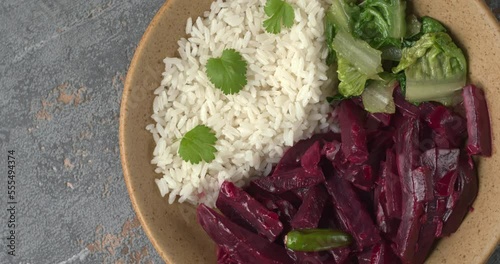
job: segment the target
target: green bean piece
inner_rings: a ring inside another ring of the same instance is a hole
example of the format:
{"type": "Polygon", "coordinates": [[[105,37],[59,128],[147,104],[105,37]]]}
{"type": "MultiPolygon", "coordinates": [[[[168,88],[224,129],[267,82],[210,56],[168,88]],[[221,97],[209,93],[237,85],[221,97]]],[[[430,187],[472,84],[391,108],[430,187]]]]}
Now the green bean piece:
{"type": "Polygon", "coordinates": [[[293,230],[288,233],[285,237],[285,243],[286,247],[294,251],[311,252],[321,251],[341,247],[347,246],[351,244],[353,240],[349,234],[339,230],[327,229],[303,229],[299,230],[293,230]]]}

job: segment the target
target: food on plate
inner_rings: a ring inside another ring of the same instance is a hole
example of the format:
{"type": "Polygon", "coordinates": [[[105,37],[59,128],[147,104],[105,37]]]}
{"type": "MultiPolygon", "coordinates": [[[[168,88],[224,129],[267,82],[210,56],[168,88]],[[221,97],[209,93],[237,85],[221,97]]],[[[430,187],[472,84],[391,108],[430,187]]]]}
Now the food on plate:
{"type": "Polygon", "coordinates": [[[471,84],[467,85],[467,61],[462,50],[454,42],[445,26],[435,19],[409,14],[404,0],[247,0],[219,1],[214,2],[203,18],[189,19],[186,26],[187,38],[179,40],[179,58],[165,58],[166,70],[153,105],[155,124],[148,125],[156,143],[152,162],[163,177],[156,181],[162,196],[168,195],[168,202],[188,202],[198,206],[197,213],[198,222],[217,245],[217,263],[390,263],[423,264],[438,239],[455,233],[471,208],[478,192],[477,156],[492,156],[492,147],[488,108],[483,90],[471,84]]]}

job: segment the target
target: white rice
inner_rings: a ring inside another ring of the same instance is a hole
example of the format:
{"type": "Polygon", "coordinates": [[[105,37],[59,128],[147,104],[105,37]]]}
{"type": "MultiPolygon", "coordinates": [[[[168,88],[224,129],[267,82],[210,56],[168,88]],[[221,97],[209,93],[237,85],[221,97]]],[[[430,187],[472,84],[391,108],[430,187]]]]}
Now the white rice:
{"type": "Polygon", "coordinates": [[[156,90],[152,117],[156,123],[147,126],[156,143],[152,163],[157,166],[156,172],[164,176],[156,180],[161,196],[168,196],[168,202],[173,203],[178,197],[178,202],[201,203],[214,206],[221,183],[228,179],[241,187],[252,177],[268,174],[287,148],[299,140],[309,137],[315,133],[331,129],[328,115],[331,109],[326,101],[326,96],[331,94],[331,83],[327,77],[328,66],[324,63],[327,55],[323,34],[323,20],[328,0],[287,0],[293,5],[295,12],[295,21],[292,29],[284,29],[277,35],[266,33],[262,25],[267,18],[264,12],[265,0],[235,0],[226,2],[219,0],[212,3],[210,11],[205,12],[204,18],[188,19],[186,26],[187,39],[178,40],[180,58],[166,58],[164,77],[160,87],[156,90]],[[205,72],[205,65],[210,57],[219,57],[224,49],[230,48],[238,50],[248,63],[247,79],[249,83],[238,94],[226,96],[211,84],[205,72]],[[216,159],[210,163],[202,162],[196,166],[183,161],[177,153],[180,139],[188,131],[201,124],[206,125],[215,132],[218,140],[216,144],[216,159]]]}

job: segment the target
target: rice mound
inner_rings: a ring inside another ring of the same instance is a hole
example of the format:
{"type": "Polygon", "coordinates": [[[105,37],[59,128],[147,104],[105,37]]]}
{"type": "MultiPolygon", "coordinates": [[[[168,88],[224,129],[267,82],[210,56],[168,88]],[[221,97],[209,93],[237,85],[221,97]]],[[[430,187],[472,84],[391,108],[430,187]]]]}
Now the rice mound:
{"type": "Polygon", "coordinates": [[[275,35],[264,32],[263,21],[267,18],[264,12],[265,0],[242,0],[226,1],[219,0],[212,3],[210,11],[205,12],[204,18],[188,19],[186,27],[187,39],[178,40],[180,58],[166,58],[164,77],[160,87],[155,90],[152,119],[156,122],[147,126],[156,143],[151,163],[157,165],[156,172],[164,176],[156,181],[162,196],[168,195],[168,202],[172,203],[178,198],[178,202],[201,203],[214,207],[221,183],[227,179],[242,187],[252,177],[270,174],[273,164],[278,162],[285,150],[299,140],[330,129],[328,115],[331,110],[326,98],[332,86],[327,75],[328,67],[325,62],[328,51],[324,41],[324,18],[327,0],[287,0],[295,9],[295,24],[289,29],[283,28],[280,34],[275,35]],[[236,95],[225,95],[210,82],[205,72],[205,66],[209,58],[221,56],[223,50],[231,48],[239,51],[248,63],[247,74],[248,84],[236,95]],[[182,135],[202,123],[214,131],[218,140],[215,146],[218,150],[215,160],[209,163],[203,162],[196,165],[183,161],[177,153],[182,135]]]}

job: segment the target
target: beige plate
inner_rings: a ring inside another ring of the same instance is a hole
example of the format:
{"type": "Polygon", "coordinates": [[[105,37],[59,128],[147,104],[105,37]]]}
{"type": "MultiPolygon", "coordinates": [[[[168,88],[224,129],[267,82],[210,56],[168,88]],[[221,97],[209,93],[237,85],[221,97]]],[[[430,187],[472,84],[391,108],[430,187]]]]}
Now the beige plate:
{"type": "MultiPolygon", "coordinates": [[[[168,205],[167,201],[161,198],[154,181],[159,175],[154,172],[155,167],[150,162],[155,144],[150,133],[145,130],[146,125],[152,123],[153,90],[159,86],[164,65],[161,60],[168,56],[175,56],[178,39],[185,36],[185,25],[187,17],[197,17],[210,7],[211,0],[169,0],[159,11],[147,29],[137,49],[129,69],[122,98],[120,121],[120,149],[124,175],[133,206],[146,233],[161,256],[168,263],[182,264],[205,263],[216,263],[214,245],[196,222],[194,206],[177,204],[168,205]]],[[[489,102],[494,142],[494,154],[492,158],[482,160],[480,164],[480,188],[479,195],[474,205],[475,210],[466,219],[457,233],[441,242],[429,260],[429,263],[482,263],[486,261],[499,241],[500,235],[500,156],[498,150],[500,134],[500,105],[495,98],[500,98],[500,28],[496,20],[482,1],[476,0],[419,0],[413,2],[417,14],[432,16],[445,23],[453,33],[454,37],[467,52],[470,66],[470,81],[483,87],[486,91],[489,102]]]]}

